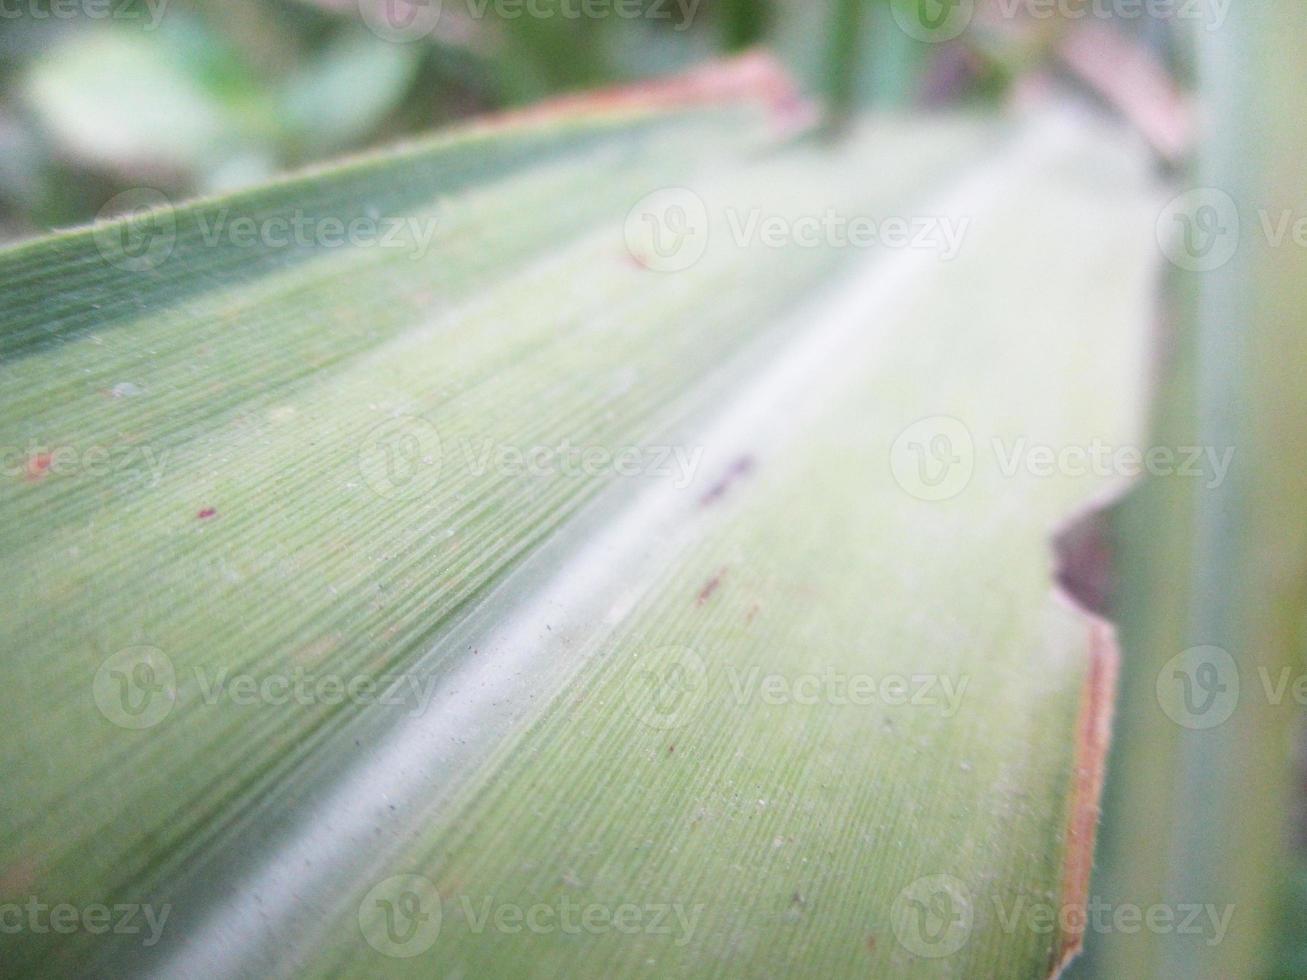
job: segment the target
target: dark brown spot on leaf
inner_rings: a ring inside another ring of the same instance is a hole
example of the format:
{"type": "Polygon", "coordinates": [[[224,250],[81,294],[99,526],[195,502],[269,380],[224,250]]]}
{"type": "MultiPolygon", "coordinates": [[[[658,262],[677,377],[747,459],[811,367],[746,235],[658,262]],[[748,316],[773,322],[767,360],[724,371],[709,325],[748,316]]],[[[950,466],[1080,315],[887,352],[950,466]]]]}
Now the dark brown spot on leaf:
{"type": "Polygon", "coordinates": [[[697,605],[704,605],[718,589],[726,573],[726,569],[724,567],[708,581],[701,589],[697,597],[697,605]]]}
{"type": "Polygon", "coordinates": [[[728,492],[732,485],[750,474],[756,466],[756,460],[751,455],[744,455],[735,461],[720,480],[715,483],[700,499],[700,506],[708,506],[721,500],[728,492]]]}

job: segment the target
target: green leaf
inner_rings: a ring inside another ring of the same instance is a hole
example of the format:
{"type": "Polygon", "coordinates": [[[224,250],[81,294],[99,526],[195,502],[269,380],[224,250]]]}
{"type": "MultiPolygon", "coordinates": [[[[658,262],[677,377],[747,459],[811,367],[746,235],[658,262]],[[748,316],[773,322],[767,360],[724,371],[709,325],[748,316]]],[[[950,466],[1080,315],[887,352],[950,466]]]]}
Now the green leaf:
{"type": "Polygon", "coordinates": [[[767,973],[1042,976],[1078,942],[1075,927],[1034,928],[1031,906],[1056,912],[1083,900],[1112,657],[1110,629],[1052,598],[1047,533],[1103,486],[1102,477],[1007,472],[999,446],[1129,440],[1140,416],[1137,390],[1147,303],[1148,177],[1135,154],[1052,121],[866,121],[837,150],[784,134],[775,107],[603,108],[604,103],[465,131],[238,195],[153,211],[0,252],[1,543],[8,565],[0,702],[11,729],[0,759],[0,902],[142,904],[166,920],[156,934],[27,931],[0,937],[6,966],[25,973],[581,975],[767,973]],[[959,240],[854,249],[823,231],[816,246],[745,233],[752,216],[792,231],[830,216],[867,220],[948,218],[959,240]],[[399,248],[367,238],[394,226],[399,248]]]}
{"type": "Polygon", "coordinates": [[[1296,97],[1300,58],[1292,41],[1307,25],[1307,9],[1289,6],[1241,6],[1216,30],[1195,31],[1204,109],[1214,121],[1190,174],[1157,215],[1168,258],[1177,342],[1157,413],[1159,433],[1230,457],[1229,471],[1217,480],[1152,479],[1124,516],[1125,567],[1136,599],[1122,621],[1135,654],[1123,688],[1122,760],[1111,801],[1104,893],[1171,908],[1202,903],[1231,917],[1219,944],[1191,930],[1146,931],[1105,944],[1100,954],[1107,974],[1202,977],[1302,975],[1304,914],[1301,833],[1303,700],[1290,692],[1302,680],[1307,550],[1307,469],[1302,434],[1307,428],[1301,369],[1307,349],[1298,323],[1307,279],[1307,251],[1276,233],[1300,218],[1301,180],[1296,176],[1307,142],[1287,106],[1296,97]]]}

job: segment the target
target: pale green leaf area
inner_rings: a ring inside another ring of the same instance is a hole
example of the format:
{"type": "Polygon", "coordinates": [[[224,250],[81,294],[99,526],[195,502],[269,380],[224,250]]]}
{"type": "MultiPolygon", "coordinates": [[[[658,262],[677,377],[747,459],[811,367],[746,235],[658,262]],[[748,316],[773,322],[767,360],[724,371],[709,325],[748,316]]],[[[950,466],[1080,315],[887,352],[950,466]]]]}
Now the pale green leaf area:
{"type": "Polygon", "coordinates": [[[868,122],[840,147],[777,136],[776,120],[741,109],[625,117],[602,114],[467,132],[254,191],[0,252],[7,288],[0,302],[0,547],[5,557],[0,706],[9,724],[0,815],[0,899],[168,905],[162,936],[27,933],[0,937],[5,969],[194,975],[516,976],[848,974],[1043,976],[1063,937],[1009,919],[1017,902],[1058,902],[1088,626],[1051,597],[1048,532],[1109,483],[1102,476],[1004,474],[993,441],[1061,446],[1137,439],[1149,295],[1152,191],[1139,156],[1112,132],[1078,135],[1047,120],[868,122]],[[875,218],[941,215],[970,221],[960,251],[737,243],[734,229],[753,212],[791,220],[828,211],[875,218]],[[671,272],[629,244],[632,205],[663,188],[689,189],[710,216],[703,258],[671,272]],[[918,419],[956,419],[974,440],[974,474],[947,500],[914,497],[900,437],[918,419]],[[402,221],[397,246],[243,243],[217,220],[402,221]],[[685,479],[605,465],[521,473],[511,454],[566,444],[607,453],[668,447],[699,461],[685,479]],[[498,908],[598,907],[607,927],[505,929],[498,908]],[[433,896],[443,903],[439,933],[397,928],[393,915],[433,896]],[[939,910],[938,875],[967,928],[945,922],[945,950],[913,916],[939,910]],[[932,703],[896,704],[881,682],[893,674],[930,679],[932,703]],[[323,694],[324,677],[395,689],[399,703],[323,694]],[[613,927],[614,908],[667,906],[660,933],[647,918],[613,927]],[[266,681],[309,678],[309,698],[269,697],[266,681]],[[861,677],[856,704],[828,691],[845,674],[861,677]],[[421,875],[417,891],[386,884],[397,874],[421,875]],[[769,386],[788,362],[811,370],[769,386]],[[768,674],[791,698],[759,693],[768,674]]]}
{"type": "MultiPolygon", "coordinates": [[[[420,873],[435,884],[445,904],[441,933],[425,956],[388,962],[349,930],[360,914],[351,895],[322,973],[711,976],[1038,976],[1047,974],[1060,935],[1029,916],[1033,903],[1058,908],[1073,724],[1078,709],[1087,634],[1082,616],[1050,600],[1046,540],[1049,529],[1086,498],[1086,480],[1006,477],[985,444],[996,438],[1065,445],[1133,439],[1138,424],[1149,274],[1147,211],[1137,183],[1104,203],[1094,169],[1112,160],[1092,146],[1084,159],[1062,156],[1043,174],[1007,177],[962,260],[929,268],[885,310],[860,324],[884,342],[813,419],[777,446],[760,434],[757,477],[701,523],[701,536],[651,577],[649,592],[608,633],[568,649],[585,660],[575,682],[483,768],[469,791],[418,830],[416,842],[383,864],[367,887],[391,874],[420,873]],[[886,459],[897,435],[921,417],[943,414],[965,420],[977,445],[975,475],[961,495],[945,503],[914,500],[891,475],[886,459]],[[933,944],[895,899],[928,899],[913,883],[941,874],[960,883],[952,908],[970,924],[955,952],[950,932],[933,944]],[[1051,261],[1015,317],[1011,297],[1025,284],[1025,267],[1004,260],[1016,252],[1053,256],[1071,227],[1081,236],[1076,260],[1051,261]],[[905,676],[919,705],[856,691],[852,677],[879,681],[905,676]],[[630,901],[641,906],[618,927],[612,911],[630,901]],[[535,909],[537,931],[513,911],[535,909]],[[665,935],[654,922],[670,908],[665,935]]],[[[384,906],[375,906],[371,928],[384,929],[384,906]]]]}
{"type": "Polygon", "coordinates": [[[1119,756],[1108,816],[1102,891],[1107,901],[1162,905],[1199,901],[1230,912],[1229,927],[1218,942],[1174,929],[1107,937],[1094,952],[1102,975],[1301,977],[1307,974],[1303,862],[1303,700],[1273,694],[1270,678],[1302,677],[1307,569],[1307,461],[1303,455],[1307,413],[1303,368],[1307,339],[1301,327],[1307,280],[1307,252],[1272,234],[1270,221],[1299,211],[1307,137],[1301,106],[1302,48],[1296,41],[1307,27],[1307,9],[1300,5],[1237,5],[1223,29],[1194,39],[1206,134],[1182,186],[1207,188],[1228,200],[1243,224],[1227,263],[1172,270],[1168,298],[1176,328],[1169,375],[1157,405],[1156,438],[1216,448],[1235,459],[1226,480],[1151,480],[1124,514],[1122,563],[1131,604],[1122,611],[1124,634],[1133,655],[1123,688],[1119,756]],[[1171,662],[1194,648],[1225,660],[1221,680],[1235,690],[1235,701],[1219,725],[1178,724],[1159,709],[1162,678],[1178,675],[1171,662]]]}

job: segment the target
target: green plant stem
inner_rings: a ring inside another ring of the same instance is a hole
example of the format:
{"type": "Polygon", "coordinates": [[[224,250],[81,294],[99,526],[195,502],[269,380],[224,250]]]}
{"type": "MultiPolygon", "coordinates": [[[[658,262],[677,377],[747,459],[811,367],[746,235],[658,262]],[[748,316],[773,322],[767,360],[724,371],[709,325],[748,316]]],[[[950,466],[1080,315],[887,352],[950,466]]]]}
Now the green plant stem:
{"type": "Polygon", "coordinates": [[[1307,250],[1269,240],[1262,217],[1293,214],[1301,201],[1301,165],[1307,146],[1297,91],[1303,63],[1296,43],[1307,28],[1307,10],[1300,5],[1244,5],[1231,11],[1223,29],[1202,39],[1201,82],[1211,120],[1195,183],[1231,195],[1242,223],[1240,245],[1231,262],[1211,271],[1179,273],[1181,369],[1161,403],[1158,433],[1190,432],[1197,446],[1236,449],[1232,473],[1216,486],[1181,480],[1150,489],[1123,536],[1127,585],[1141,591],[1127,600],[1127,673],[1117,781],[1110,794],[1109,852],[1101,885],[1109,903],[1171,907],[1199,904],[1232,911],[1224,939],[1153,929],[1109,936],[1102,944],[1104,976],[1227,977],[1268,973],[1288,860],[1286,815],[1290,810],[1290,746],[1299,715],[1292,697],[1274,698],[1271,686],[1300,667],[1303,584],[1307,577],[1307,417],[1307,340],[1299,324],[1307,296],[1307,250]],[[1216,646],[1232,655],[1238,671],[1239,701],[1227,721],[1205,730],[1172,725],[1158,708],[1159,676],[1177,653],[1196,646],[1216,646]],[[1163,520],[1148,526],[1144,514],[1163,520]]]}
{"type": "Polygon", "coordinates": [[[845,129],[855,102],[861,49],[860,39],[866,0],[835,0],[832,7],[826,67],[826,86],[828,117],[828,132],[837,133],[845,129]]]}

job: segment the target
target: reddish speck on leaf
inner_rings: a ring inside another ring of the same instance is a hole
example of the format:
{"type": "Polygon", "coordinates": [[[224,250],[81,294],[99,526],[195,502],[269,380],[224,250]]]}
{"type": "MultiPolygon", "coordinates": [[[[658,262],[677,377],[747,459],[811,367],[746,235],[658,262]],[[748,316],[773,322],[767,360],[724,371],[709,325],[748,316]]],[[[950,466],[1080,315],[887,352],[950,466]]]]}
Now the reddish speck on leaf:
{"type": "Polygon", "coordinates": [[[49,453],[39,453],[29,458],[26,469],[26,476],[29,481],[41,480],[47,473],[53,461],[53,456],[49,453]]]}
{"type": "Polygon", "coordinates": [[[197,518],[201,520],[207,520],[217,515],[217,512],[216,508],[210,507],[206,507],[198,512],[197,518]]]}
{"type": "Polygon", "coordinates": [[[724,567],[706,583],[700,591],[697,598],[697,602],[700,606],[707,602],[719,587],[723,578],[727,572],[724,567]]]}

